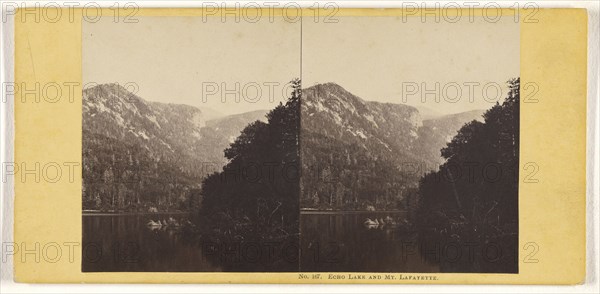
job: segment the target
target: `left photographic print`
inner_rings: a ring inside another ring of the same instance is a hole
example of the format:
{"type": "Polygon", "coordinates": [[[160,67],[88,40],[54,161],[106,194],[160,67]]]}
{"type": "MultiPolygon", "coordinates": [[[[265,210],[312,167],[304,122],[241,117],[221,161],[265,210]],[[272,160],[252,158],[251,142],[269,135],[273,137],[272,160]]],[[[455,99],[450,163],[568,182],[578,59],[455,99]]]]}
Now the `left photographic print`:
{"type": "Polygon", "coordinates": [[[299,193],[300,55],[300,22],[280,16],[255,18],[253,22],[224,21],[219,17],[145,17],[138,17],[136,23],[116,22],[110,16],[93,23],[84,21],[82,28],[83,50],[82,168],[83,178],[82,197],[83,225],[82,272],[297,272],[299,268],[299,193]]]}

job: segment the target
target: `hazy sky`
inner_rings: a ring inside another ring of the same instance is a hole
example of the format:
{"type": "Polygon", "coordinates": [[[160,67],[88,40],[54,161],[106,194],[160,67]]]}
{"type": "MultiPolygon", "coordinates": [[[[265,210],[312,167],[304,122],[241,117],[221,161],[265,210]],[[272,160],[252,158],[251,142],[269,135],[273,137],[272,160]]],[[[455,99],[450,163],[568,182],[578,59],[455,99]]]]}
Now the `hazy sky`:
{"type": "Polygon", "coordinates": [[[210,108],[225,114],[239,113],[259,109],[270,109],[280,101],[285,100],[286,82],[300,75],[300,60],[302,60],[302,76],[304,88],[317,83],[336,82],[359,97],[369,100],[425,106],[441,113],[453,113],[467,110],[489,108],[496,98],[505,95],[505,81],[519,75],[519,26],[510,15],[495,23],[489,23],[478,17],[472,24],[466,17],[457,23],[427,21],[423,24],[419,18],[408,18],[408,22],[396,17],[358,17],[338,16],[338,23],[313,22],[311,17],[304,18],[301,37],[300,22],[292,23],[276,17],[273,22],[264,17],[258,23],[240,22],[221,22],[221,18],[181,17],[138,17],[139,23],[114,23],[112,17],[107,17],[96,23],[83,22],[83,82],[108,83],[136,83],[139,97],[152,101],[187,104],[210,108]],[[427,89],[430,94],[425,95],[426,103],[421,103],[422,95],[427,89]],[[496,85],[501,85],[504,92],[497,94],[496,85]],[[482,97],[485,88],[488,101],[482,97]]]}
{"type": "Polygon", "coordinates": [[[285,100],[285,85],[294,78],[300,77],[300,22],[294,23],[276,17],[272,22],[266,17],[255,23],[227,21],[222,23],[220,17],[209,17],[204,20],[200,17],[137,17],[138,23],[113,22],[112,17],[106,17],[97,23],[83,22],[83,82],[107,83],[114,82],[121,84],[133,82],[138,85],[138,96],[151,101],[186,104],[210,108],[225,114],[238,113],[261,109],[270,109],[281,100],[285,100]],[[225,94],[226,103],[222,103],[222,94],[225,94]]]}
{"type": "Polygon", "coordinates": [[[514,21],[512,16],[507,16],[496,23],[489,23],[478,17],[471,24],[466,16],[456,23],[427,21],[422,23],[420,18],[409,18],[405,22],[395,17],[339,17],[339,23],[303,22],[303,82],[305,87],[317,83],[328,81],[336,82],[352,93],[366,100],[396,103],[403,103],[424,106],[442,113],[453,113],[468,110],[489,108],[493,102],[487,102],[482,93],[487,90],[486,98],[491,101],[497,98],[497,86],[501,84],[506,95],[505,82],[510,78],[519,76],[519,24],[514,21]],[[421,103],[422,95],[428,90],[425,103],[421,103]],[[441,101],[436,104],[435,97],[441,101]],[[439,88],[436,92],[436,82],[439,88]]]}

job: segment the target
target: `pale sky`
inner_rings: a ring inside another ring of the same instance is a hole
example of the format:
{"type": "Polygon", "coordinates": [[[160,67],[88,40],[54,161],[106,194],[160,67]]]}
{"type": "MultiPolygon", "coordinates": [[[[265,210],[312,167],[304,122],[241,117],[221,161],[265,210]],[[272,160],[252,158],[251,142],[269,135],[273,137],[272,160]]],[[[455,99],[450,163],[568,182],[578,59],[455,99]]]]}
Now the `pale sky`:
{"type": "Polygon", "coordinates": [[[186,104],[213,109],[224,114],[230,114],[262,109],[270,109],[285,99],[286,83],[292,79],[300,76],[300,59],[302,63],[303,86],[308,87],[316,83],[335,82],[354,94],[366,100],[425,106],[441,113],[453,113],[475,109],[487,109],[495,102],[494,98],[505,95],[505,80],[519,76],[519,26],[510,15],[493,24],[477,17],[472,24],[466,17],[457,23],[427,21],[423,23],[419,18],[373,17],[338,16],[338,23],[313,22],[311,16],[303,19],[301,37],[300,22],[292,23],[276,17],[273,22],[266,17],[256,23],[242,22],[221,22],[221,18],[183,17],[138,17],[139,23],[114,22],[110,16],[96,23],[83,22],[83,82],[133,84],[138,84],[137,95],[149,101],[186,104]],[[430,90],[425,103],[421,102],[424,87],[430,90]],[[481,96],[487,84],[488,102],[481,96]],[[496,94],[496,85],[502,85],[503,93],[496,94]],[[472,101],[468,98],[473,93],[472,101]]]}
{"type": "Polygon", "coordinates": [[[485,22],[483,18],[476,18],[472,24],[466,16],[456,23],[428,21],[423,23],[419,17],[405,19],[393,17],[338,17],[339,23],[317,23],[308,21],[303,22],[303,87],[322,82],[335,82],[354,94],[366,100],[396,103],[403,103],[403,96],[407,104],[424,106],[442,113],[454,113],[468,110],[489,108],[494,102],[487,102],[482,95],[485,84],[488,93],[485,97],[490,101],[500,96],[496,94],[497,85],[504,87],[507,80],[519,76],[520,39],[519,24],[515,22],[513,16],[505,16],[496,23],[485,22]],[[429,89],[433,94],[426,95],[426,103],[421,103],[422,89],[429,89]],[[439,83],[440,103],[435,102],[436,83],[439,83]],[[473,90],[473,102],[469,101],[470,88],[473,90]],[[458,88],[462,93],[462,97],[458,96],[458,88]]]}
{"type": "Polygon", "coordinates": [[[271,109],[285,98],[283,94],[289,81],[300,76],[300,22],[294,23],[276,17],[272,22],[267,18],[262,18],[256,23],[228,21],[222,23],[220,17],[160,17],[139,17],[139,23],[113,22],[113,17],[105,17],[97,23],[83,22],[83,82],[123,84],[133,82],[138,85],[137,95],[147,100],[160,102],[184,104],[210,108],[225,114],[239,113],[261,109],[271,109]],[[225,95],[226,103],[220,102],[226,88],[231,94],[225,95]]]}

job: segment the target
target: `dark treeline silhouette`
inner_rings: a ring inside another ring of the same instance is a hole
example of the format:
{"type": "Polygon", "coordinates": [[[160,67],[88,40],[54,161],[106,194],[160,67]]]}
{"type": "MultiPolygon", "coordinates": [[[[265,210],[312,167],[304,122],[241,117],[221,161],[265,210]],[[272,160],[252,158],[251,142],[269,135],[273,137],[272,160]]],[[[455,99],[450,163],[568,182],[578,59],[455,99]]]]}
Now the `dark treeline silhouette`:
{"type": "Polygon", "coordinates": [[[466,245],[473,246],[474,256],[471,260],[463,257],[461,262],[441,261],[441,270],[447,272],[518,272],[517,248],[518,244],[518,173],[519,151],[519,78],[508,80],[509,90],[508,95],[502,104],[498,103],[484,114],[484,122],[473,121],[465,124],[441,152],[446,161],[437,172],[431,172],[421,179],[419,187],[420,200],[416,223],[420,229],[421,243],[431,247],[435,245],[443,247],[449,244],[461,246],[463,255],[467,254],[466,245]]]}
{"type": "Polygon", "coordinates": [[[211,174],[203,181],[201,210],[198,214],[197,224],[202,235],[214,243],[212,256],[223,256],[222,252],[238,250],[251,242],[258,245],[254,250],[262,250],[262,258],[253,261],[241,260],[226,262],[218,261],[225,264],[225,271],[297,271],[298,267],[299,209],[299,135],[301,82],[298,78],[292,82],[293,90],[287,102],[278,106],[267,114],[268,123],[257,121],[248,125],[224,153],[228,161],[221,172],[211,174]],[[265,257],[270,247],[274,247],[275,256],[265,257]]]}

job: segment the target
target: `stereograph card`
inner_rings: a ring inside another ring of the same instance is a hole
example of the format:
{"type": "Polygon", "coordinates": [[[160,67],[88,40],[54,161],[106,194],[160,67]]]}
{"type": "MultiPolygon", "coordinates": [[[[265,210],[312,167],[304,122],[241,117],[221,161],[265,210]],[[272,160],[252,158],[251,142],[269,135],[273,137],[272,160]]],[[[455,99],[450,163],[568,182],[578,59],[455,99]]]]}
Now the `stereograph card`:
{"type": "Polygon", "coordinates": [[[13,255],[16,282],[32,283],[234,283],[513,284],[580,284],[586,277],[586,171],[587,13],[584,9],[355,9],[321,5],[317,8],[140,8],[123,5],[117,15],[114,8],[90,9],[72,8],[40,13],[19,9],[15,13],[14,164],[9,175],[14,184],[15,217],[13,255]]]}

